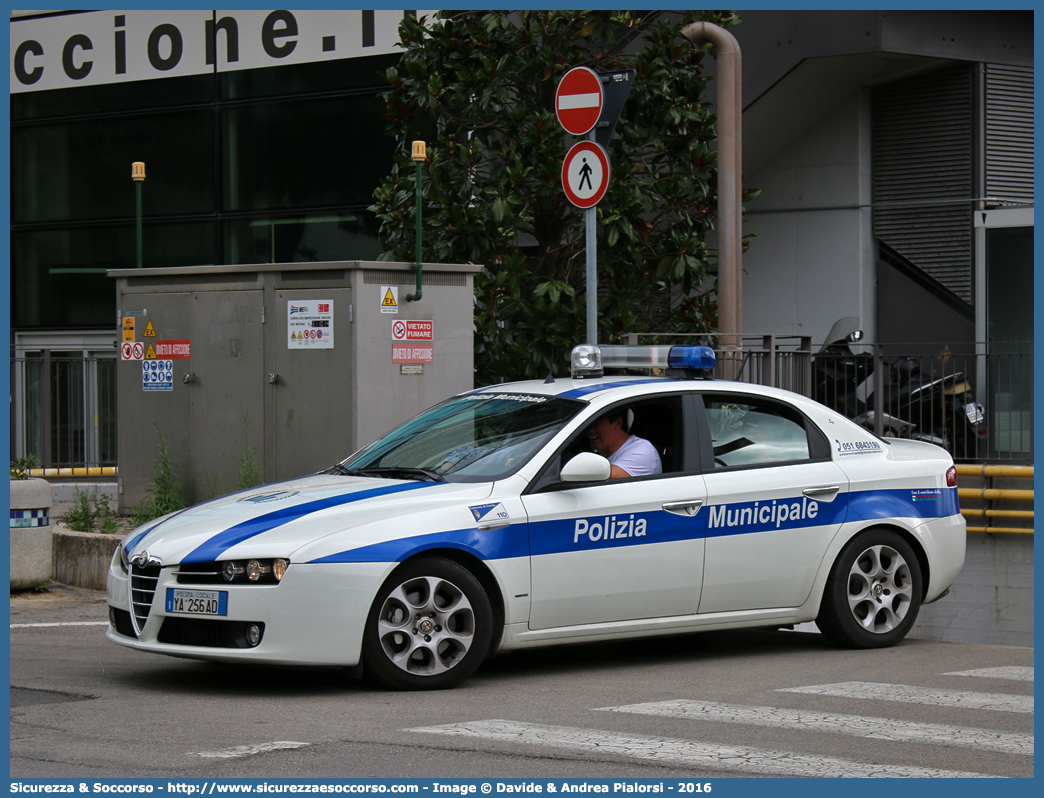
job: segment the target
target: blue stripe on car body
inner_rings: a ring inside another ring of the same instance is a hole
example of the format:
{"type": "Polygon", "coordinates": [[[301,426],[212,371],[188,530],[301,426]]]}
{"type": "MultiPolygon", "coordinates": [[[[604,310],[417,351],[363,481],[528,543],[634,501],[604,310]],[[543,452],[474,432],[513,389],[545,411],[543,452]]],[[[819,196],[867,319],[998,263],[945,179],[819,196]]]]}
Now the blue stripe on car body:
{"type": "Polygon", "coordinates": [[[528,556],[530,547],[525,522],[499,529],[493,535],[488,531],[480,531],[474,527],[412,536],[378,543],[344,551],[308,561],[312,563],[400,562],[422,551],[438,548],[454,548],[469,552],[482,560],[494,560],[528,556]]]}
{"type": "Polygon", "coordinates": [[[437,548],[455,548],[467,551],[484,560],[548,555],[618,546],[630,546],[727,536],[899,517],[933,519],[959,514],[956,489],[892,489],[841,494],[830,503],[801,497],[706,506],[695,517],[689,518],[662,511],[566,518],[530,523],[521,521],[495,533],[469,528],[406,537],[348,550],[310,561],[314,563],[400,562],[422,551],[437,548]],[[784,520],[782,511],[784,505],[788,509],[784,520]],[[528,525],[528,535],[521,532],[528,525]]]}
{"type": "Polygon", "coordinates": [[[600,392],[622,387],[627,387],[645,384],[672,383],[676,385],[678,381],[665,378],[649,378],[641,379],[602,383],[576,388],[557,395],[564,398],[578,398],[600,392]]]}
{"type": "Polygon", "coordinates": [[[358,491],[303,503],[264,514],[235,525],[219,533],[184,557],[182,563],[209,562],[215,560],[228,549],[250,538],[264,533],[313,513],[334,507],[420,488],[434,487],[437,483],[423,482],[412,482],[358,491]]]}
{"type": "MultiPolygon", "coordinates": [[[[180,514],[192,509],[196,509],[204,506],[214,500],[208,500],[172,513],[166,518],[145,529],[125,545],[125,550],[129,556],[137,544],[146,536],[164,524],[180,514]]],[[[269,488],[295,480],[284,480],[282,481],[262,486],[257,486],[233,492],[220,497],[220,501],[224,501],[230,498],[244,493],[255,492],[263,488],[269,488]]]]}
{"type": "Polygon", "coordinates": [[[171,519],[185,512],[190,508],[184,508],[170,515],[166,518],[150,526],[135,537],[125,545],[125,550],[128,555],[132,552],[135,546],[146,536],[171,519]]]}

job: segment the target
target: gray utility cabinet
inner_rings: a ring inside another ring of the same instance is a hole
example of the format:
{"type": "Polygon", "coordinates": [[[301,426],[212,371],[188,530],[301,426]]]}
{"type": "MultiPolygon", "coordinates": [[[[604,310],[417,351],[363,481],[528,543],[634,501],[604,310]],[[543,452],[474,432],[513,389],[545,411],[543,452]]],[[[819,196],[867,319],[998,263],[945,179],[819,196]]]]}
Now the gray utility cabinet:
{"type": "Polygon", "coordinates": [[[113,270],[118,298],[117,429],[120,510],[127,512],[146,497],[152,466],[160,454],[160,434],[168,441],[175,469],[191,503],[238,488],[238,460],[249,446],[267,483],[297,477],[325,469],[431,405],[473,387],[473,278],[480,265],[424,264],[422,300],[407,303],[406,296],[415,292],[416,279],[412,264],[372,262],[331,262],[113,270]]]}

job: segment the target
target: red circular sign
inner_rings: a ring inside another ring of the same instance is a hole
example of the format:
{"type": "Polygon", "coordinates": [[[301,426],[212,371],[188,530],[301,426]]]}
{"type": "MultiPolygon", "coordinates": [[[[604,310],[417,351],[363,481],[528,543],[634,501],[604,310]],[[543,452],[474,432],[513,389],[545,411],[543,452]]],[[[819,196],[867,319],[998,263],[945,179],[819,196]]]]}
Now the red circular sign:
{"type": "Polygon", "coordinates": [[[596,125],[600,117],[604,101],[604,93],[600,77],[592,70],[586,67],[576,67],[567,72],[562,79],[556,92],[555,107],[557,118],[564,129],[574,135],[584,135],[596,125]]]}
{"type": "Polygon", "coordinates": [[[610,165],[605,150],[597,142],[583,141],[574,145],[567,154],[564,160],[562,170],[562,182],[565,193],[570,202],[580,208],[590,208],[597,204],[603,197],[607,189],[611,175],[610,165]]]}

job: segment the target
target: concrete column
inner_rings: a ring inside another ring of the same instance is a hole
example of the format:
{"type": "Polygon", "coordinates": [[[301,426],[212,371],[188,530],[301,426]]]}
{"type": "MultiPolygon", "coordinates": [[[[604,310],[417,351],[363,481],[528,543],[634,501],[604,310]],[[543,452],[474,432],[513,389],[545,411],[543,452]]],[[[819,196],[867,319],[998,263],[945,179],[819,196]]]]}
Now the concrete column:
{"type": "Polygon", "coordinates": [[[32,589],[50,580],[53,572],[52,557],[52,530],[50,518],[50,509],[52,502],[52,487],[46,480],[33,478],[25,480],[11,480],[10,488],[10,589],[32,589]]]}

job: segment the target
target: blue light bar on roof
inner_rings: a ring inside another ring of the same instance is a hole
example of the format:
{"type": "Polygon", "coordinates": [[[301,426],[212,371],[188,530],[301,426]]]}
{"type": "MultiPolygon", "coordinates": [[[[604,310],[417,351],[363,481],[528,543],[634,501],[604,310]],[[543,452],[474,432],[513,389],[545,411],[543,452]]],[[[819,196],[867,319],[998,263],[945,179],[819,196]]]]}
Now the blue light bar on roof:
{"type": "Polygon", "coordinates": [[[589,345],[581,345],[573,349],[571,361],[571,371],[574,379],[602,376],[603,368],[623,368],[708,370],[714,368],[716,359],[713,349],[705,346],[681,346],[659,345],[635,346],[611,345],[596,347],[589,345]]]}
{"type": "Polygon", "coordinates": [[[711,347],[703,346],[676,346],[671,348],[668,359],[670,368],[679,368],[703,370],[714,369],[716,362],[716,355],[711,347]]]}

